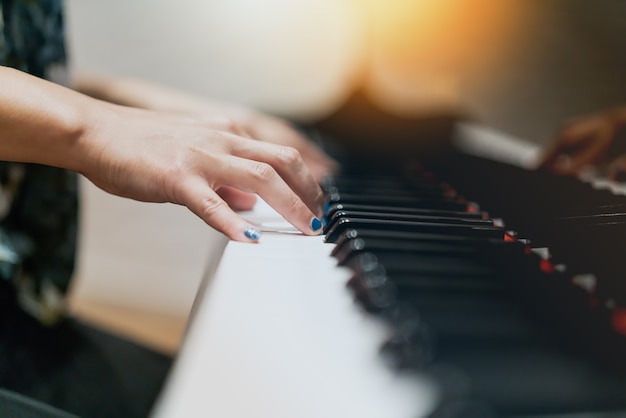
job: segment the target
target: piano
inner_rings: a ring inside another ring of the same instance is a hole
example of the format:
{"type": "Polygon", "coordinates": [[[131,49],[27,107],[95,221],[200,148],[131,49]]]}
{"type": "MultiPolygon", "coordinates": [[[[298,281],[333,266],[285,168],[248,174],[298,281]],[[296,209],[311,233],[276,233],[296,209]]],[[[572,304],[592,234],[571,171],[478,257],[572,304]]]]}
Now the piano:
{"type": "Polygon", "coordinates": [[[329,199],[325,236],[303,237],[262,201],[247,217],[266,231],[258,245],[229,242],[217,264],[209,267],[197,297],[182,347],[152,415],[156,417],[388,418],[593,417],[626,417],[626,259],[622,243],[626,235],[626,194],[620,185],[594,178],[566,178],[528,169],[537,158],[538,147],[478,125],[462,124],[455,138],[454,151],[441,155],[385,161],[355,158],[348,162],[342,174],[324,184],[329,199]]]}

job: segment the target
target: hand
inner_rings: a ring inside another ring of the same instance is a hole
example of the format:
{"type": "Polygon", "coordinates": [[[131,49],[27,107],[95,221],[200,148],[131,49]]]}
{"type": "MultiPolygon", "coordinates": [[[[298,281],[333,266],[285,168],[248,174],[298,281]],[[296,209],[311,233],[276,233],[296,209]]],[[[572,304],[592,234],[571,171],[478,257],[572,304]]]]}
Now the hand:
{"type": "MultiPolygon", "coordinates": [[[[7,161],[28,162],[65,168],[80,172],[104,190],[117,195],[150,202],[169,202],[185,205],[207,223],[234,240],[247,241],[258,239],[258,231],[232,210],[253,205],[250,193],[258,194],[303,233],[311,235],[321,233],[323,194],[298,151],[291,147],[252,140],[243,128],[229,120],[192,116],[180,109],[170,112],[121,106],[94,99],[14,69],[0,66],[0,159],[7,161]],[[226,205],[225,198],[233,207],[226,205]]],[[[162,95],[157,91],[155,97],[171,103],[172,96],[162,95]]]]}
{"type": "Polygon", "coordinates": [[[322,214],[323,194],[296,148],[249,139],[247,132],[237,124],[222,118],[213,120],[175,113],[142,110],[99,102],[98,109],[95,113],[92,127],[80,141],[82,162],[77,169],[98,186],[106,191],[117,195],[150,202],[170,202],[184,205],[210,225],[234,240],[245,241],[254,240],[254,234],[246,233],[246,228],[255,228],[232,210],[251,206],[250,193],[256,193],[303,233],[311,235],[321,233],[319,218],[322,214]]]}
{"type": "Polygon", "coordinates": [[[559,174],[575,174],[587,166],[604,162],[609,155],[609,151],[615,144],[616,140],[626,124],[626,106],[601,113],[575,119],[564,126],[557,135],[555,142],[548,150],[540,166],[550,169],[559,174]]]}
{"type": "Polygon", "coordinates": [[[263,141],[294,148],[299,151],[304,161],[318,182],[338,168],[338,164],[286,122],[278,118],[263,114],[245,107],[217,101],[143,80],[128,78],[95,76],[88,74],[75,74],[73,82],[75,88],[89,95],[111,102],[139,108],[184,113],[211,121],[217,118],[228,117],[240,127],[239,134],[263,141]]]}
{"type": "MultiPolygon", "coordinates": [[[[182,107],[193,108],[194,112],[188,112],[193,116],[202,118],[213,123],[221,120],[235,129],[239,135],[245,137],[292,148],[299,152],[305,164],[318,184],[324,179],[338,170],[339,164],[298,131],[285,120],[262,113],[246,107],[223,103],[211,102],[204,99],[194,108],[192,102],[186,103],[182,107]],[[224,115],[231,119],[224,119],[224,115]]],[[[242,192],[226,186],[218,191],[221,197],[235,210],[252,210],[257,198],[251,194],[242,192]]],[[[176,103],[181,107],[181,100],[176,103]]]]}
{"type": "Polygon", "coordinates": [[[313,143],[307,139],[284,120],[245,108],[236,108],[232,107],[227,109],[227,113],[235,121],[240,124],[251,137],[267,142],[291,147],[297,149],[300,153],[305,163],[318,183],[331,174],[338,170],[339,164],[326,154],[313,143]]]}

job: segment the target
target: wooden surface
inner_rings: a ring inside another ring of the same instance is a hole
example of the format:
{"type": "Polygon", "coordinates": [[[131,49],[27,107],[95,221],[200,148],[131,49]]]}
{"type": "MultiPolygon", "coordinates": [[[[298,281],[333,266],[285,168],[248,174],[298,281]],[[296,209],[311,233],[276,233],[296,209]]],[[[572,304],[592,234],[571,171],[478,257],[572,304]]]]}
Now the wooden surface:
{"type": "Polygon", "coordinates": [[[145,311],[98,301],[79,299],[70,299],[70,310],[72,315],[94,326],[108,331],[163,353],[172,355],[176,353],[181,341],[186,325],[187,317],[145,311]]]}

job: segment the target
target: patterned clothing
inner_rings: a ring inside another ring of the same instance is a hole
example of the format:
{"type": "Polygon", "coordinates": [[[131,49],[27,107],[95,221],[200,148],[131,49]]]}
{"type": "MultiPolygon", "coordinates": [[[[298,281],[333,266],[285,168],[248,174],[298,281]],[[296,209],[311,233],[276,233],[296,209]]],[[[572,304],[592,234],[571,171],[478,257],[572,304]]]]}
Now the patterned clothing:
{"type": "MultiPolygon", "coordinates": [[[[63,300],[73,268],[76,242],[77,208],[77,183],[75,174],[64,170],[43,166],[0,162],[0,388],[0,416],[84,417],[97,418],[113,417],[140,418],[148,416],[171,364],[170,358],[86,325],[72,318],[63,321],[63,300]],[[42,324],[59,324],[54,327],[43,327],[42,324]],[[54,414],[49,406],[59,408],[54,414]]],[[[65,60],[60,0],[0,0],[0,64],[12,66],[35,75],[59,82],[65,60]]]]}
{"type": "MultiPolygon", "coordinates": [[[[18,306],[44,324],[53,324],[63,318],[64,298],[74,266],[78,206],[76,174],[63,169],[31,164],[19,164],[0,161],[0,306],[4,313],[18,306]]],[[[66,60],[62,14],[62,0],[0,0],[0,65],[13,67],[36,76],[62,83],[66,80],[65,64],[66,60]]]]}

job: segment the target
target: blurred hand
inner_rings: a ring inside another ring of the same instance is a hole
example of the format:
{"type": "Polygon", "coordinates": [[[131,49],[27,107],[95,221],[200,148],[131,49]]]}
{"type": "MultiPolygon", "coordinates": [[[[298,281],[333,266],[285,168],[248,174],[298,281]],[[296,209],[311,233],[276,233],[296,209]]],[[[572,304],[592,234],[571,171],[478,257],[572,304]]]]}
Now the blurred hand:
{"type": "MultiPolygon", "coordinates": [[[[626,107],[620,107],[609,111],[578,118],[566,124],[558,133],[555,141],[548,149],[540,166],[551,170],[559,174],[575,174],[586,167],[605,162],[609,156],[609,150],[613,147],[621,132],[626,125],[626,107]]],[[[621,167],[621,163],[616,162],[614,167],[621,167]]],[[[611,175],[616,175],[616,168],[614,168],[611,175]]]]}

